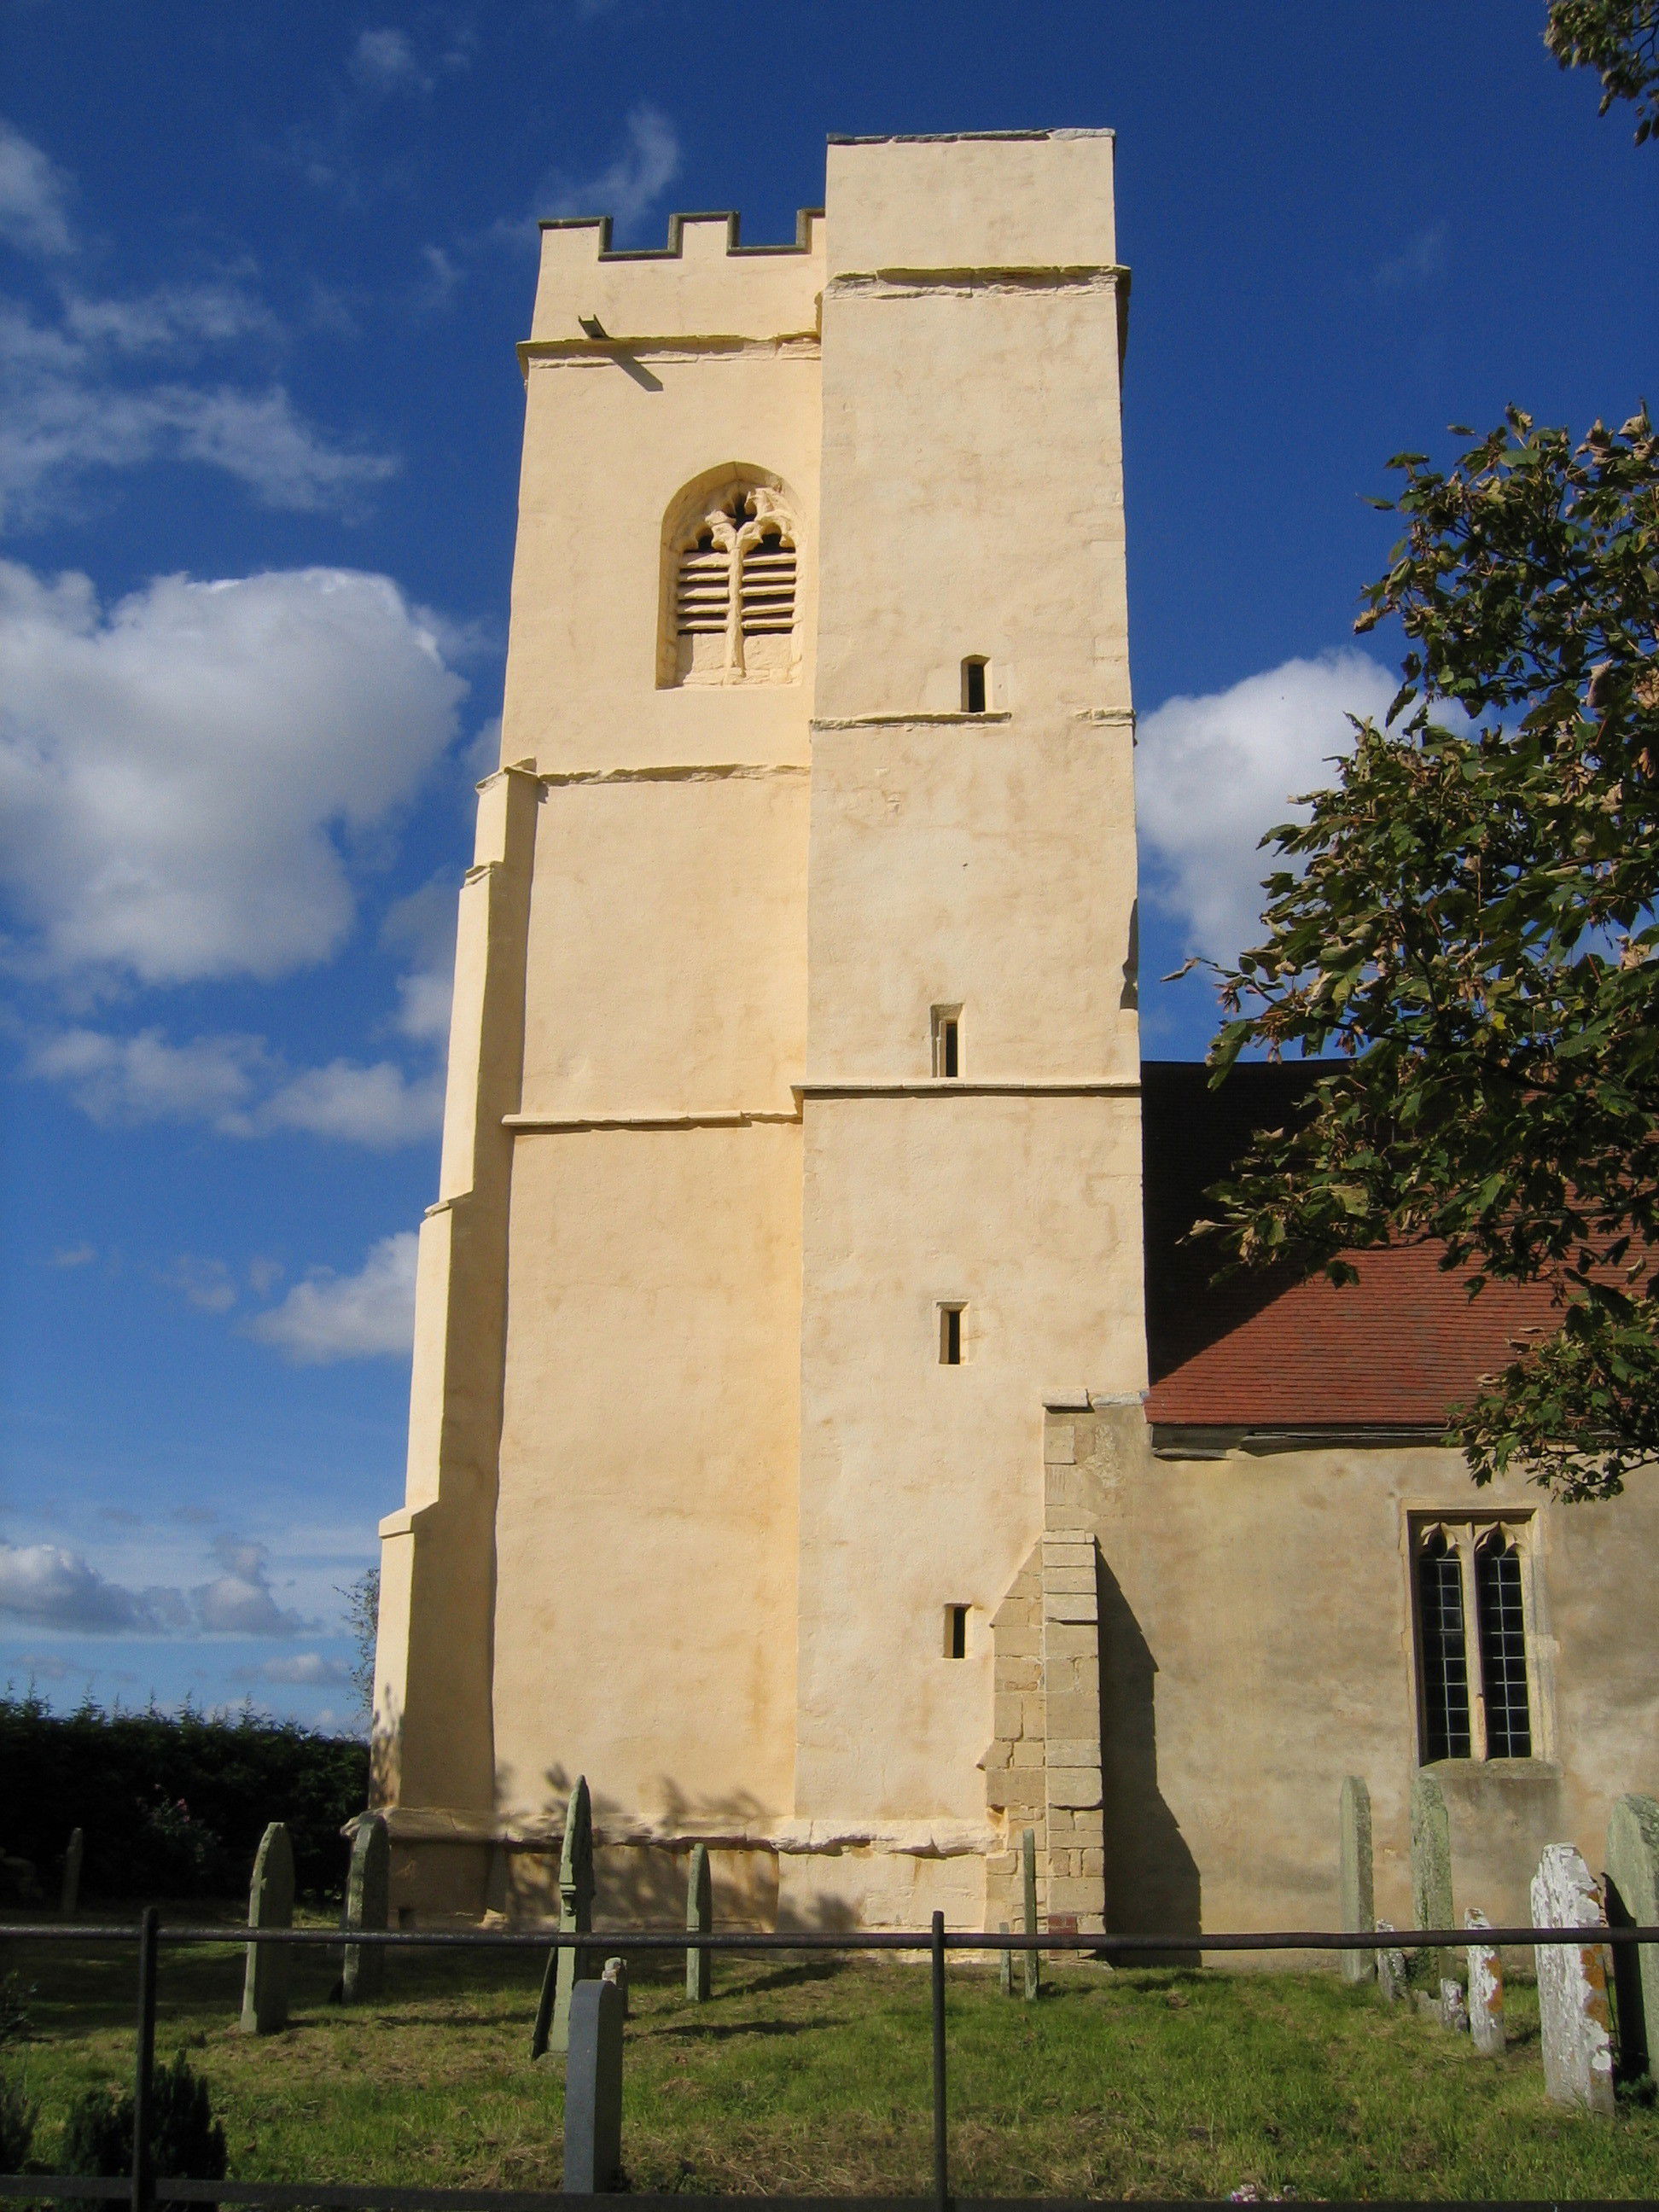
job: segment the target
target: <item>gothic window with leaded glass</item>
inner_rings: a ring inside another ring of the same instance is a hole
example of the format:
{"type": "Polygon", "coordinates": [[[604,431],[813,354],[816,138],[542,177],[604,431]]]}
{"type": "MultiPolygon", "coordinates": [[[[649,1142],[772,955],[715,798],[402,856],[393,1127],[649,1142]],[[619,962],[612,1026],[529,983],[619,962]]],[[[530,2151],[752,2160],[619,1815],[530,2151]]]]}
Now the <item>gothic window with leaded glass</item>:
{"type": "Polygon", "coordinates": [[[1422,1759],[1425,1763],[1443,1759],[1529,1758],[1534,1754],[1534,1698],[1529,1656],[1527,1519],[1482,1521],[1459,1517],[1421,1521],[1413,1530],[1416,1643],[1422,1759]]]}

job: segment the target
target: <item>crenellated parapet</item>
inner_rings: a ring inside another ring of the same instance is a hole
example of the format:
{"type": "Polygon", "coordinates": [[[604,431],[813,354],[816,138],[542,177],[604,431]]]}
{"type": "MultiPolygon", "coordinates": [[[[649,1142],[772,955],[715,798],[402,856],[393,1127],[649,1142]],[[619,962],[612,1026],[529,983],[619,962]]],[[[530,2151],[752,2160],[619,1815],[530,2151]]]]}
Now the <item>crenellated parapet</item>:
{"type": "Polygon", "coordinates": [[[675,214],[670,218],[666,247],[614,250],[609,217],[550,221],[542,225],[541,268],[531,337],[520,355],[604,350],[611,344],[648,347],[654,342],[816,341],[824,271],[824,227],[822,210],[801,210],[793,244],[748,246],[741,241],[739,216],[731,211],[675,214]]]}

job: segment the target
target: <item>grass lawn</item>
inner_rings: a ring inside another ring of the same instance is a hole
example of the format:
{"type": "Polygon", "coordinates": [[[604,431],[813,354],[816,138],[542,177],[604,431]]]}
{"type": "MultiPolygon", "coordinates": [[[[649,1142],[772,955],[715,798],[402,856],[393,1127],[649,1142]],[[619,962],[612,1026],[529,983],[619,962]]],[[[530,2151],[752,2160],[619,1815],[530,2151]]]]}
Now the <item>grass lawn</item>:
{"type": "MultiPolygon", "coordinates": [[[[1000,1997],[994,1972],[953,1966],[948,2008],[953,2188],[966,2196],[1221,2197],[1244,2184],[1304,2198],[1659,2197],[1659,2111],[1626,2106],[1611,2124],[1563,2113],[1545,2100],[1531,1988],[1510,1990],[1510,2051],[1495,2062],[1407,2009],[1328,1976],[1131,1971],[1057,1962],[1037,2005],[1000,1997]]],[[[526,2057],[539,1967],[533,1957],[407,1953],[392,1957],[384,2003],[347,2013],[326,2002],[337,1954],[296,1953],[293,2024],[267,2040],[238,2033],[241,1958],[225,1951],[162,1954],[158,2057],[184,2046],[210,2084],[238,2178],[558,2188],[561,2172],[562,2062],[526,2057]]],[[[772,1956],[716,1959],[714,2001],[688,2006],[678,1965],[636,1969],[628,2038],[623,2157],[631,2186],[642,2191],[923,2194],[930,2188],[929,2023],[926,1966],[772,1956]]],[[[84,2087],[131,2078],[133,1957],[7,1945],[0,1966],[35,1986],[31,2039],[0,2054],[42,2110],[36,2156],[54,2162],[66,2105],[84,2087]]]]}

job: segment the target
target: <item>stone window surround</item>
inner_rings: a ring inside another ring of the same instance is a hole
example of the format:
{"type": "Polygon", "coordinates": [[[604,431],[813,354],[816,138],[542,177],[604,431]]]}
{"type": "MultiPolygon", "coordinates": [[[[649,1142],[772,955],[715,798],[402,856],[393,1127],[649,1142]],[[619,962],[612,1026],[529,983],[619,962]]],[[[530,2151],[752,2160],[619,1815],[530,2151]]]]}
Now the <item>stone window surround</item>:
{"type": "Polygon", "coordinates": [[[1419,1759],[1427,1739],[1418,1564],[1423,1545],[1437,1533],[1443,1534],[1458,1559],[1461,1572],[1469,1689],[1471,1747],[1469,1755],[1437,1763],[1467,1770],[1492,1767],[1524,1770],[1548,1763],[1553,1757],[1553,1698],[1545,1656],[1547,1648],[1540,1565],[1540,1515],[1534,1507],[1492,1509],[1413,1507],[1403,1510],[1403,1547],[1407,1580],[1407,1611],[1413,1720],[1419,1759]],[[1474,1552],[1482,1538],[1501,1528],[1519,1554],[1532,1751],[1528,1759],[1489,1758],[1486,1748],[1486,1701],[1474,1571],[1474,1552]]]}
{"type": "Polygon", "coordinates": [[[794,507],[780,479],[768,471],[745,465],[726,465],[695,478],[674,497],[665,517],[662,550],[657,682],[659,689],[795,683],[799,676],[802,605],[801,548],[794,507]],[[679,625],[682,564],[705,533],[730,557],[722,648],[714,665],[689,665],[679,625]],[[788,631],[769,633],[783,646],[782,653],[758,651],[763,639],[750,634],[744,613],[744,556],[767,538],[778,538],[795,557],[788,631]],[[750,514],[734,526],[732,509],[736,501],[747,501],[750,514]]]}

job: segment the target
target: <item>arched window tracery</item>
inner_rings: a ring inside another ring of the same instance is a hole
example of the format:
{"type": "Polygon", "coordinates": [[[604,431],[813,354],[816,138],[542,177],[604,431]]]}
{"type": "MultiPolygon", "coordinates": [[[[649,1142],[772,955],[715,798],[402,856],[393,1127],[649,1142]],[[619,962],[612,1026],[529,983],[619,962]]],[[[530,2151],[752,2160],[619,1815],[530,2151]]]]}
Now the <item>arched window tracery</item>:
{"type": "Polygon", "coordinates": [[[662,678],[672,685],[791,682],[798,669],[799,552],[795,522],[778,488],[763,482],[728,482],[689,503],[669,534],[668,630],[662,653],[662,678]]]}

